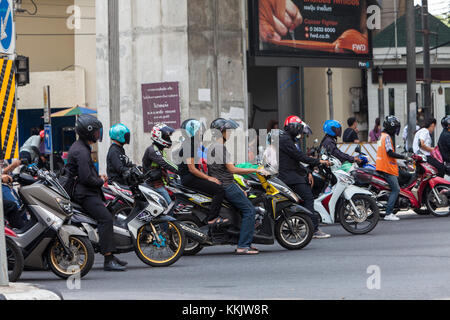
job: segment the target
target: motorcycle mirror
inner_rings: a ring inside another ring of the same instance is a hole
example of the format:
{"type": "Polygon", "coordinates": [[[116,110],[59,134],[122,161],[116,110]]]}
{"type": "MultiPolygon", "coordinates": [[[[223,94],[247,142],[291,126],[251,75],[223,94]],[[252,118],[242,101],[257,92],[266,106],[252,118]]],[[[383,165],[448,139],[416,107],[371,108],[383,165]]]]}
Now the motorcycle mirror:
{"type": "Polygon", "coordinates": [[[319,142],[320,141],[316,138],[314,141],[314,144],[318,144],[319,142]]]}
{"type": "Polygon", "coordinates": [[[360,153],[361,153],[361,149],[359,145],[355,148],[355,152],[360,153]]]}

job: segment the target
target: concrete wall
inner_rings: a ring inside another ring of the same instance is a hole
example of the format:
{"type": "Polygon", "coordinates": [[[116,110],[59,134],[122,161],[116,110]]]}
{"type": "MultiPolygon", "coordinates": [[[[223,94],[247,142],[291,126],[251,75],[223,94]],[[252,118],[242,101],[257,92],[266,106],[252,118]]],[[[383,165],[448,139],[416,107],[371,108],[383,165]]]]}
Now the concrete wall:
{"type": "MultiPolygon", "coordinates": [[[[75,43],[74,30],[68,29],[66,23],[68,15],[66,12],[67,7],[74,4],[74,0],[60,0],[56,1],[40,0],[34,0],[38,7],[38,11],[36,15],[32,16],[25,13],[16,14],[17,49],[17,53],[23,55],[30,57],[30,67],[32,72],[49,71],[59,71],[74,64],[75,58],[75,43]]],[[[23,8],[33,12],[34,8],[29,1],[23,1],[23,8]]]]}

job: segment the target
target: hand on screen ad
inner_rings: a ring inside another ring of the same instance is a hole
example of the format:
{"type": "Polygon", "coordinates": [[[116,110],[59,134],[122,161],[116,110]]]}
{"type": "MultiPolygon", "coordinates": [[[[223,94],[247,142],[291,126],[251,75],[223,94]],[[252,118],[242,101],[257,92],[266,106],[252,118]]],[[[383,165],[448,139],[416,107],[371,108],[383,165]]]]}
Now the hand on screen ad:
{"type": "Polygon", "coordinates": [[[260,0],[259,4],[260,24],[260,37],[262,41],[281,41],[282,38],[302,24],[303,18],[297,6],[290,0],[260,0]]]}

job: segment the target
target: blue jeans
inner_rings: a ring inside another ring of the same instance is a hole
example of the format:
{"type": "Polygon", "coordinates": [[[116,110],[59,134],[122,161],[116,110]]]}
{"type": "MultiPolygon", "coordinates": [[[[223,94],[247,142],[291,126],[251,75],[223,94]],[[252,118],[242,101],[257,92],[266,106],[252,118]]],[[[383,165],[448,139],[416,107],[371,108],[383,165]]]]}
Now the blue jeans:
{"type": "Polygon", "coordinates": [[[167,203],[168,204],[170,204],[172,201],[170,196],[168,192],[165,188],[166,187],[162,187],[158,188],[155,188],[155,191],[159,193],[162,197],[163,196],[167,203]]]}
{"type": "Polygon", "coordinates": [[[392,214],[393,212],[394,207],[400,192],[400,188],[397,176],[392,175],[385,173],[384,175],[391,189],[391,192],[388,201],[386,209],[386,215],[392,214]]]}
{"type": "Polygon", "coordinates": [[[240,230],[240,234],[237,248],[243,249],[246,248],[250,248],[253,238],[255,223],[255,216],[256,212],[254,207],[252,203],[248,199],[243,191],[234,183],[225,188],[225,196],[227,200],[242,212],[242,222],[240,230]]]}

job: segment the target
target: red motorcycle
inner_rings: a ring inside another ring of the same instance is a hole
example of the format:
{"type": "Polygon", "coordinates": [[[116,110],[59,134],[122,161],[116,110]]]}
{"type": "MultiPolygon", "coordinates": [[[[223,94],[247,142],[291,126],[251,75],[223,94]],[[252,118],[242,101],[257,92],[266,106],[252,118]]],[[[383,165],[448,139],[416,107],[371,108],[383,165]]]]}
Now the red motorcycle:
{"type": "MultiPolygon", "coordinates": [[[[414,154],[412,157],[415,165],[415,173],[410,173],[400,168],[399,185],[400,183],[400,193],[394,209],[394,213],[403,210],[408,210],[412,209],[417,213],[421,213],[421,208],[424,204],[430,214],[440,217],[450,215],[449,201],[450,193],[450,182],[442,178],[437,176],[438,171],[433,166],[426,162],[426,158],[414,154]]],[[[381,210],[385,210],[391,190],[383,174],[372,169],[358,168],[351,173],[355,179],[357,185],[367,187],[375,194],[377,202],[381,210]]]]}
{"type": "Polygon", "coordinates": [[[19,279],[24,268],[24,258],[22,252],[20,248],[13,239],[17,237],[16,233],[7,227],[5,227],[6,252],[7,258],[8,273],[8,277],[10,282],[15,282],[19,279]]]}

